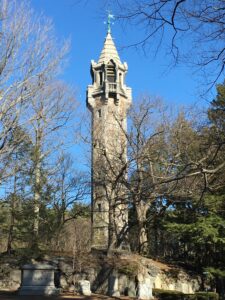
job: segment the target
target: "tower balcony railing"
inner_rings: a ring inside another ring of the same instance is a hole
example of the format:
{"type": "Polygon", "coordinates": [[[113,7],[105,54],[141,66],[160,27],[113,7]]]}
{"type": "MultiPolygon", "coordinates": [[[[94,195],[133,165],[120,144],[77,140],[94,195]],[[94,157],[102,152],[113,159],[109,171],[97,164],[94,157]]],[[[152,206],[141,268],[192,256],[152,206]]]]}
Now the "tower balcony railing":
{"type": "Polygon", "coordinates": [[[117,88],[117,83],[111,83],[109,82],[108,84],[109,92],[116,92],[117,88]]]}

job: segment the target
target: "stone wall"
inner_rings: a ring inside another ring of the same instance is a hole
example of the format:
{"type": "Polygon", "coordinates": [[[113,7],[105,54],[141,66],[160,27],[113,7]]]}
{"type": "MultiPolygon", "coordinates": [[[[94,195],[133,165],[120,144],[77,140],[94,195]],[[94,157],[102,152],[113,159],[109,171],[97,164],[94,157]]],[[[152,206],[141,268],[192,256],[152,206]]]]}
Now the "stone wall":
{"type": "Polygon", "coordinates": [[[69,271],[68,263],[61,262],[61,285],[64,290],[76,290],[76,283],[80,280],[86,280],[90,281],[91,288],[92,292],[97,293],[108,294],[112,296],[125,295],[132,297],[138,297],[142,299],[150,299],[152,288],[181,291],[182,292],[191,294],[200,289],[200,278],[195,274],[191,274],[180,268],[156,262],[150,259],[143,258],[137,255],[124,255],[126,256],[114,257],[105,257],[105,259],[95,262],[95,265],[82,267],[80,271],[72,272],[72,270],[69,271]]]}
{"type": "MultiPolygon", "coordinates": [[[[55,275],[55,283],[57,287],[61,287],[62,291],[79,292],[79,281],[84,280],[89,280],[92,292],[97,293],[114,295],[126,295],[132,297],[138,297],[144,299],[151,299],[151,288],[180,291],[184,293],[193,293],[199,290],[200,284],[200,280],[196,274],[190,274],[183,269],[170,266],[148,259],[135,255],[131,254],[129,255],[113,255],[110,257],[103,255],[99,257],[92,255],[88,256],[86,261],[82,262],[75,262],[70,258],[64,258],[58,259],[58,270],[55,275]]],[[[0,267],[0,289],[16,290],[20,287],[21,279],[21,272],[18,266],[11,266],[8,264],[2,264],[0,267]]],[[[56,262],[56,259],[52,259],[48,258],[48,263],[56,262]]]]}
{"type": "Polygon", "coordinates": [[[14,291],[18,289],[20,287],[21,281],[21,270],[13,266],[12,267],[9,263],[5,263],[0,265],[0,290],[10,290],[14,291]]]}
{"type": "Polygon", "coordinates": [[[153,288],[168,290],[179,291],[188,294],[192,294],[199,290],[200,286],[200,280],[196,275],[194,278],[182,270],[179,270],[176,277],[170,276],[172,275],[168,272],[159,272],[155,278],[154,277],[153,288]]]}

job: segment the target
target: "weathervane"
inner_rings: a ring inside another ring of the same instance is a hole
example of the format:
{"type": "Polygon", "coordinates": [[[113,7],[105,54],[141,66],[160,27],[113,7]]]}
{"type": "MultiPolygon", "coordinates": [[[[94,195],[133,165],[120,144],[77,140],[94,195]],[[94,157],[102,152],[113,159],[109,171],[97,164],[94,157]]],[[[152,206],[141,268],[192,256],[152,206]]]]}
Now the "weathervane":
{"type": "MultiPolygon", "coordinates": [[[[114,15],[111,14],[109,10],[108,12],[107,22],[107,32],[110,33],[111,33],[111,25],[113,24],[115,24],[110,21],[114,19],[114,15]]],[[[106,25],[106,22],[104,22],[105,23],[106,25]]]]}

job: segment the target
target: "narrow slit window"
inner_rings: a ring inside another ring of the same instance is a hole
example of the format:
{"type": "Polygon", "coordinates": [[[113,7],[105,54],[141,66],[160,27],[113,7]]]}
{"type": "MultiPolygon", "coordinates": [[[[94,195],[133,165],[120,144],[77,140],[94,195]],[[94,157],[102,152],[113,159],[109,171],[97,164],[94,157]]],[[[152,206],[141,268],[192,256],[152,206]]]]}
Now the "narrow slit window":
{"type": "Polygon", "coordinates": [[[98,117],[101,118],[102,117],[102,113],[100,108],[97,112],[98,117]]]}
{"type": "Polygon", "coordinates": [[[98,212],[101,212],[102,210],[101,204],[99,202],[98,207],[98,212]]]}
{"type": "Polygon", "coordinates": [[[100,85],[104,84],[103,83],[103,72],[101,71],[100,70],[99,75],[100,85]]]}

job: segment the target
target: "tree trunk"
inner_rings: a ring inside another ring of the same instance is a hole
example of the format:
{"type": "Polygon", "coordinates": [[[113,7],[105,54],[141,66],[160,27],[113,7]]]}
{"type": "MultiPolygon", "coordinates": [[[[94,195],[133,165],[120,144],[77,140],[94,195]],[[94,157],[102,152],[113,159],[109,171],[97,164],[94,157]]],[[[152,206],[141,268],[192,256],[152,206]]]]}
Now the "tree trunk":
{"type": "MultiPolygon", "coordinates": [[[[116,223],[115,216],[115,204],[114,193],[112,190],[109,197],[108,196],[109,206],[109,236],[108,247],[108,251],[115,249],[116,245],[116,239],[117,241],[116,232],[115,221],[116,223]]],[[[107,193],[109,193],[108,190],[107,193]]]]}
{"type": "Polygon", "coordinates": [[[156,220],[154,220],[153,231],[154,229],[154,256],[157,257],[159,253],[158,252],[158,239],[159,237],[158,232],[158,228],[156,222],[156,220]]]}
{"type": "Polygon", "coordinates": [[[17,195],[16,194],[17,176],[16,177],[17,168],[15,169],[14,184],[14,189],[13,194],[10,200],[11,204],[10,202],[11,209],[10,224],[8,236],[7,247],[7,253],[10,254],[12,250],[13,234],[15,223],[15,217],[16,203],[16,199],[17,195]]]}
{"type": "Polygon", "coordinates": [[[139,253],[142,254],[147,254],[148,252],[148,240],[146,226],[146,222],[147,218],[146,216],[148,208],[148,205],[142,201],[139,201],[135,206],[137,215],[138,227],[138,245],[139,253]]]}
{"type": "Polygon", "coordinates": [[[12,250],[13,234],[15,222],[15,195],[13,195],[11,201],[11,209],[10,224],[8,236],[7,247],[7,253],[10,254],[12,250]]]}
{"type": "Polygon", "coordinates": [[[39,224],[39,220],[40,202],[41,198],[40,191],[40,180],[41,176],[40,167],[40,163],[38,162],[35,167],[35,176],[34,181],[35,179],[34,185],[35,183],[34,198],[34,212],[33,231],[33,245],[31,245],[35,247],[38,246],[38,242],[39,224]]]}
{"type": "Polygon", "coordinates": [[[36,134],[36,143],[34,159],[34,204],[33,208],[34,210],[33,231],[33,236],[32,247],[34,248],[38,248],[38,242],[39,226],[40,212],[41,192],[41,136],[42,138],[41,130],[39,129],[36,134]]]}

